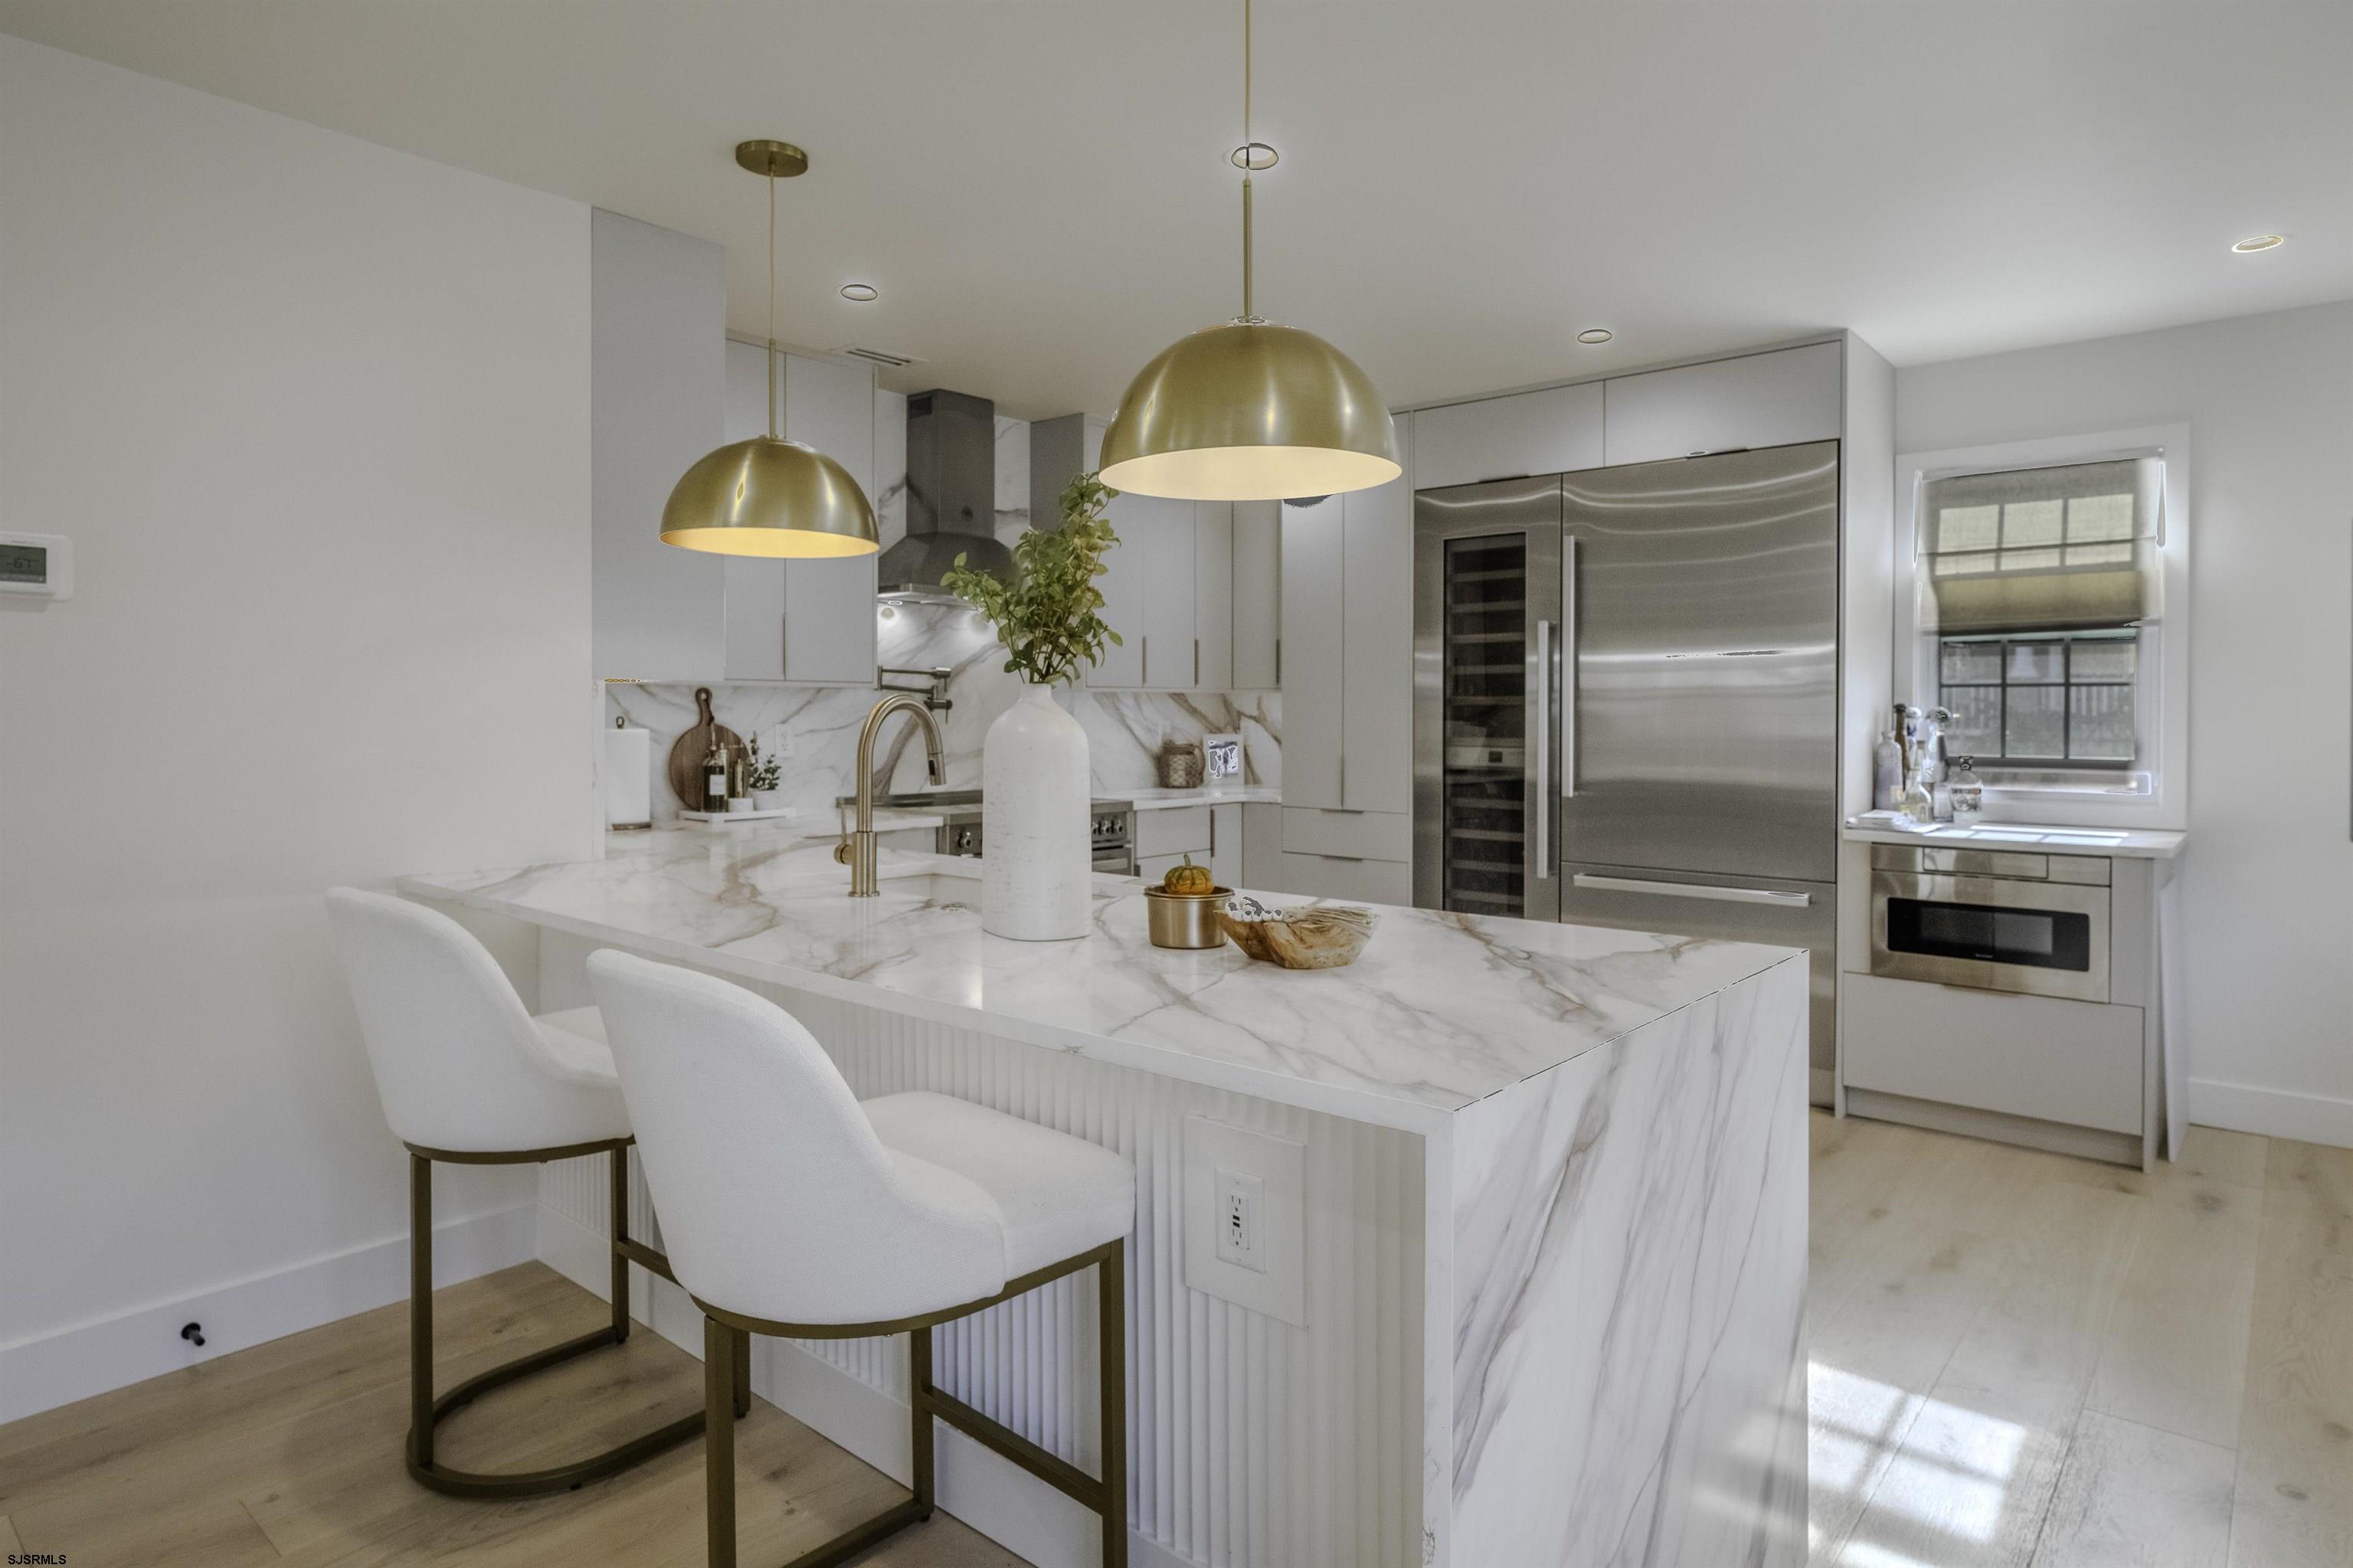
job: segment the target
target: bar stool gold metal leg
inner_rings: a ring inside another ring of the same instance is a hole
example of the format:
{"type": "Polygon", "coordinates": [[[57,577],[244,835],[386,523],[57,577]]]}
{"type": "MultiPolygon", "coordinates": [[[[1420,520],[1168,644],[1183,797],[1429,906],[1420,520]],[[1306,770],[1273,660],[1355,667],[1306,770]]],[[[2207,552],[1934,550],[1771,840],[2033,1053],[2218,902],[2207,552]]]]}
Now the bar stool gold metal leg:
{"type": "Polygon", "coordinates": [[[734,1484],[734,1448],[733,1423],[725,1418],[733,1405],[735,1379],[733,1364],[743,1339],[738,1331],[705,1316],[705,1381],[707,1561],[710,1568],[736,1568],[736,1532],[734,1484]]]}
{"type": "Polygon", "coordinates": [[[1101,1483],[1102,1562],[1104,1568],[1125,1568],[1127,1558],[1127,1502],[1125,1386],[1126,1376],[1124,1249],[1113,1243],[1097,1261],[1099,1330],[1099,1398],[1103,1459],[1101,1483]]]}
{"type": "Polygon", "coordinates": [[[433,1391],[432,1251],[431,1173],[438,1152],[411,1148],[410,1429],[406,1443],[406,1468],[418,1484],[447,1495],[481,1499],[513,1499],[570,1489],[608,1477],[691,1438],[703,1430],[705,1415],[698,1412],[574,1464],[532,1471],[492,1473],[462,1471],[439,1464],[435,1452],[435,1426],[439,1421],[492,1390],[591,1351],[624,1342],[629,1330],[627,1266],[630,1256],[661,1258],[629,1242],[626,1233],[626,1145],[601,1145],[489,1156],[457,1156],[466,1162],[518,1163],[609,1151],[613,1160],[615,1304],[609,1323],[590,1332],[500,1365],[460,1383],[437,1398],[433,1391]]]}
{"type": "Polygon", "coordinates": [[[923,1326],[910,1330],[910,1399],[912,1429],[911,1463],[913,1489],[922,1519],[929,1520],[935,1509],[934,1409],[931,1402],[933,1362],[932,1327],[923,1326]]]}
{"type": "Polygon", "coordinates": [[[610,1218],[610,1287],[611,1322],[616,1343],[627,1341],[631,1330],[629,1259],[627,1249],[631,1239],[628,1229],[629,1198],[628,1145],[620,1145],[610,1150],[608,1172],[608,1200],[610,1218]]]}
{"type": "Polygon", "coordinates": [[[1106,1568],[1126,1568],[1125,1350],[1124,1242],[1114,1241],[1020,1277],[994,1297],[915,1318],[856,1324],[795,1324],[726,1314],[696,1298],[705,1314],[708,1547],[711,1568],[736,1568],[733,1434],[724,1416],[738,1383],[738,1361],[750,1333],[792,1338],[843,1339],[910,1332],[911,1497],[793,1560],[784,1568],[837,1568],[893,1533],[931,1518],[936,1508],[933,1420],[944,1420],[1102,1516],[1102,1560],[1106,1568]],[[932,1383],[932,1328],[970,1315],[1091,1266],[1097,1267],[1102,1348],[1103,1475],[1093,1478],[932,1383]]]}

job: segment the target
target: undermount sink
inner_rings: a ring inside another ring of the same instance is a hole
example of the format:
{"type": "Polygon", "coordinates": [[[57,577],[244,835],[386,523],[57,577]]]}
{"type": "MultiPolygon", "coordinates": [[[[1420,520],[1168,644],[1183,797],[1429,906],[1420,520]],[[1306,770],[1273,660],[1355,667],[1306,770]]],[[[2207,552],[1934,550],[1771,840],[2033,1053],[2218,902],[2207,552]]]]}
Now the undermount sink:
{"type": "Polygon", "coordinates": [[[977,906],[981,896],[981,878],[976,873],[969,875],[925,868],[893,873],[886,868],[880,874],[878,897],[888,900],[905,899],[937,905],[962,903],[977,906]]]}

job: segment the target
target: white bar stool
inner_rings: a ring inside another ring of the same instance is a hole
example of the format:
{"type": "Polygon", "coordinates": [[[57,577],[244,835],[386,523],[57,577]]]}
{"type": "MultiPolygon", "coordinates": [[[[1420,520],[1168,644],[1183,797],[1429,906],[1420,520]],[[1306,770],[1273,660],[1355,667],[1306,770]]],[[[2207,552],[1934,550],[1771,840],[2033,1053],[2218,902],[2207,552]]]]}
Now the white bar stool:
{"type": "MultiPolygon", "coordinates": [[[[597,1008],[586,1007],[533,1018],[487,949],[461,926],[437,911],[386,895],[340,887],[326,894],[331,924],[387,1121],[411,1153],[410,1427],[406,1444],[410,1476],[432,1490],[470,1498],[518,1498],[569,1489],[617,1472],[699,1435],[706,1418],[699,1412],[575,1464],[529,1472],[487,1473],[452,1469],[435,1459],[435,1426],[446,1415],[495,1388],[629,1337],[628,1264],[632,1261],[671,1277],[667,1258],[628,1236],[628,1149],[633,1138],[597,1008]],[[432,1383],[432,1164],[541,1162],[598,1153],[609,1155],[612,1311],[608,1326],[484,1372],[435,1399],[432,1383]]],[[[734,1415],[748,1411],[748,1372],[733,1393],[734,1415]]]]}
{"type": "Polygon", "coordinates": [[[1086,1141],[950,1097],[915,1092],[859,1102],[813,1036],[783,1009],[735,985],[702,974],[604,949],[587,960],[677,1277],[705,1315],[709,1562],[712,1568],[734,1568],[736,1549],[733,1425],[723,1417],[750,1333],[793,1338],[853,1338],[910,1332],[913,1497],[793,1561],[786,1568],[829,1568],[934,1512],[933,1416],[944,1420],[1100,1514],[1104,1568],[1124,1568],[1127,1529],[1124,1243],[1134,1218],[1134,1171],[1129,1160],[1086,1141]],[[1094,1478],[931,1383],[931,1330],[1090,1266],[1097,1268],[1103,1475],[1094,1478]]]}

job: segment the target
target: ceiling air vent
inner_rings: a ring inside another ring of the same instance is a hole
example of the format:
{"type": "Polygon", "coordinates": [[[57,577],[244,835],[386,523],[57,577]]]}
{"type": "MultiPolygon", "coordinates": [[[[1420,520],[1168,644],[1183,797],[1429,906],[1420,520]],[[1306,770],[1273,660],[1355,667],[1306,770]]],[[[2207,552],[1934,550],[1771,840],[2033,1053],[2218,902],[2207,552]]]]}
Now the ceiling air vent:
{"type": "Polygon", "coordinates": [[[843,355],[859,358],[889,369],[902,368],[920,362],[915,357],[873,348],[849,344],[838,351],[843,355]]]}

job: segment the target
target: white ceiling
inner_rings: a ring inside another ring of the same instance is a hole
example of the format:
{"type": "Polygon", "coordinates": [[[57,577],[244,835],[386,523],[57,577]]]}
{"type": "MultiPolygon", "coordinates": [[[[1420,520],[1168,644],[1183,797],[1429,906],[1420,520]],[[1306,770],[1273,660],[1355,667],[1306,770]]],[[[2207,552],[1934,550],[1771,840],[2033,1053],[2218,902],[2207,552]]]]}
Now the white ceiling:
{"type": "MultiPolygon", "coordinates": [[[[1901,365],[2353,297],[2353,5],[2081,0],[1517,5],[1266,0],[1258,6],[1258,132],[1283,158],[1258,185],[1261,312],[1325,334],[1361,361],[1393,403],[1408,405],[1851,326],[1901,365]],[[2279,251],[2234,257],[2230,241],[2270,229],[2291,236],[2279,251]],[[1596,323],[1620,334],[1599,350],[1572,341],[1596,323]]],[[[729,156],[740,138],[782,136],[811,151],[811,175],[784,187],[780,337],[822,348],[857,343],[921,357],[893,385],[956,387],[1024,415],[1113,408],[1128,376],[1170,338],[1238,309],[1239,4],[458,0],[0,0],[0,29],[725,243],[733,328],[762,328],[764,194],[729,156]],[[879,285],[881,302],[854,307],[836,292],[851,279],[879,285]]]]}

